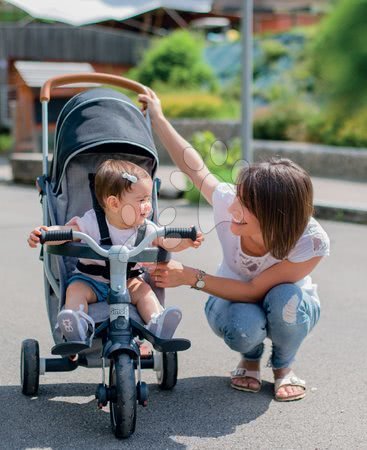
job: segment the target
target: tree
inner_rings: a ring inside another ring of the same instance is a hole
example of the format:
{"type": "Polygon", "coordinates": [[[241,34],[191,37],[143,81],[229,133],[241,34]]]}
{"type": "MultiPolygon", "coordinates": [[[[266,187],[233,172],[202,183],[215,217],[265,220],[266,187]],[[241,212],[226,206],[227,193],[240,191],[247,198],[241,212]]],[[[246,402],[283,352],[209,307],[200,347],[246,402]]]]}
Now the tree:
{"type": "Polygon", "coordinates": [[[367,28],[366,24],[367,10],[367,0],[339,0],[332,11],[324,20],[316,37],[313,53],[315,71],[318,79],[318,87],[319,91],[333,108],[334,113],[338,116],[346,116],[355,113],[367,102],[367,45],[367,28]]]}

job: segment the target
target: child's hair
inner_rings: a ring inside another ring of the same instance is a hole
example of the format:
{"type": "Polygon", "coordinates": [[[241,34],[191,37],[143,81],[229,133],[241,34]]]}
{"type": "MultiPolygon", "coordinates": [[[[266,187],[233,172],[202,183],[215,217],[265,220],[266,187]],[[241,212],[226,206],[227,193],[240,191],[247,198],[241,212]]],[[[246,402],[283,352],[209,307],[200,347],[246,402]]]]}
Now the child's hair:
{"type": "Polygon", "coordinates": [[[313,187],[310,177],[307,172],[289,159],[277,159],[273,158],[267,161],[256,163],[242,169],[237,179],[237,195],[240,200],[259,221],[261,230],[266,248],[276,259],[284,259],[295,245],[303,233],[313,212],[313,187]]]}
{"type": "Polygon", "coordinates": [[[151,177],[146,170],[129,161],[109,159],[101,163],[96,172],[95,181],[95,192],[97,200],[101,207],[105,208],[105,199],[112,195],[113,196],[119,197],[125,192],[130,191],[133,183],[128,179],[123,177],[124,172],[134,176],[139,180],[151,177]]]}

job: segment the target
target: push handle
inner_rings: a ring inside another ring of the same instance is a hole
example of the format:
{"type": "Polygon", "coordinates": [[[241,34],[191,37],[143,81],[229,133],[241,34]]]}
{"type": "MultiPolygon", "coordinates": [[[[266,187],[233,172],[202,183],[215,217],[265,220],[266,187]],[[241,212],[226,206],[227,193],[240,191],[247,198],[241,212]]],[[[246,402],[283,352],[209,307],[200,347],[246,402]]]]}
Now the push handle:
{"type": "Polygon", "coordinates": [[[135,81],[114,75],[99,73],[81,73],[79,74],[73,74],[54,77],[46,81],[42,87],[40,95],[40,102],[44,101],[48,102],[50,99],[52,89],[70,84],[87,82],[88,83],[95,83],[111,85],[121,87],[135,92],[139,94],[148,94],[147,88],[143,85],[135,81]]]}
{"type": "Polygon", "coordinates": [[[187,228],[163,227],[165,228],[165,232],[164,237],[167,238],[175,238],[190,239],[194,242],[197,238],[197,230],[195,226],[187,228]]]}
{"type": "Polygon", "coordinates": [[[56,230],[48,231],[41,229],[40,243],[43,244],[46,242],[51,241],[73,241],[73,231],[72,229],[68,230],[56,230]]]}

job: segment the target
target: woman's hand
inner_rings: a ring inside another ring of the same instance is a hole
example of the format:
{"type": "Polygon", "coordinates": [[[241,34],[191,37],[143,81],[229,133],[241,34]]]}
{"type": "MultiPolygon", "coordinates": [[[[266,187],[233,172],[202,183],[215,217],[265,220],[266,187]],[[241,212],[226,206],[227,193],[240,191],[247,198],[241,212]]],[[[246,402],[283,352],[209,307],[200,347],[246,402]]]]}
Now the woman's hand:
{"type": "Polygon", "coordinates": [[[181,263],[175,260],[171,260],[167,263],[159,263],[153,266],[143,265],[147,267],[152,279],[157,287],[165,288],[170,287],[175,287],[183,285],[194,285],[196,281],[196,273],[195,269],[185,266],[181,263]]]}
{"type": "Polygon", "coordinates": [[[153,125],[159,118],[163,118],[164,116],[161,106],[161,102],[155,92],[149,88],[147,88],[148,92],[148,95],[143,94],[139,94],[138,97],[139,102],[142,103],[142,111],[145,115],[146,110],[148,107],[151,120],[153,125]]]}
{"type": "Polygon", "coordinates": [[[40,227],[36,227],[30,234],[27,240],[28,243],[31,248],[36,248],[40,241],[41,231],[41,229],[48,231],[48,227],[44,226],[38,226],[40,227]]]}

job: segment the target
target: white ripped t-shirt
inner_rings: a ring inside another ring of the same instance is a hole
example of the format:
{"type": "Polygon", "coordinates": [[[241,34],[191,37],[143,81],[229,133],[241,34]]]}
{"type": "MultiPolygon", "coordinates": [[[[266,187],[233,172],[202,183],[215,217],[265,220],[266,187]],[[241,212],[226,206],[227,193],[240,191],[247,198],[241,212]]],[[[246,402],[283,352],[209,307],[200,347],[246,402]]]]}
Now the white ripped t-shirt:
{"type": "MultiPolygon", "coordinates": [[[[249,281],[254,278],[267,269],[282,261],[275,258],[269,253],[262,256],[251,256],[244,253],[241,248],[240,237],[233,234],[230,229],[232,217],[228,210],[229,207],[233,202],[236,195],[236,186],[226,183],[219,183],[213,193],[212,200],[216,230],[222,247],[223,255],[223,259],[217,271],[216,275],[222,277],[244,281],[249,281]]],[[[311,218],[304,232],[293,248],[285,259],[295,263],[303,262],[317,256],[325,256],[329,255],[330,241],[325,231],[315,219],[311,218]]],[[[310,275],[295,283],[303,289],[316,300],[318,301],[317,286],[313,284],[310,275]]]]}
{"type": "MultiPolygon", "coordinates": [[[[79,227],[80,231],[88,235],[92,238],[99,244],[101,238],[99,230],[98,223],[94,209],[91,209],[85,213],[82,217],[73,217],[68,223],[68,225],[76,225],[79,227]]],[[[110,224],[106,217],[106,221],[111,239],[113,245],[125,245],[129,249],[133,248],[137,237],[138,227],[134,227],[126,229],[120,229],[110,224]]],[[[146,220],[145,222],[147,226],[146,228],[145,237],[152,233],[157,229],[153,222],[146,220]]],[[[104,261],[100,260],[82,259],[81,257],[80,262],[86,265],[90,264],[97,265],[105,265],[104,261]]],[[[97,281],[101,281],[106,283],[110,282],[104,278],[105,277],[86,274],[89,277],[97,281]]],[[[74,274],[81,273],[76,267],[74,274]]]]}

